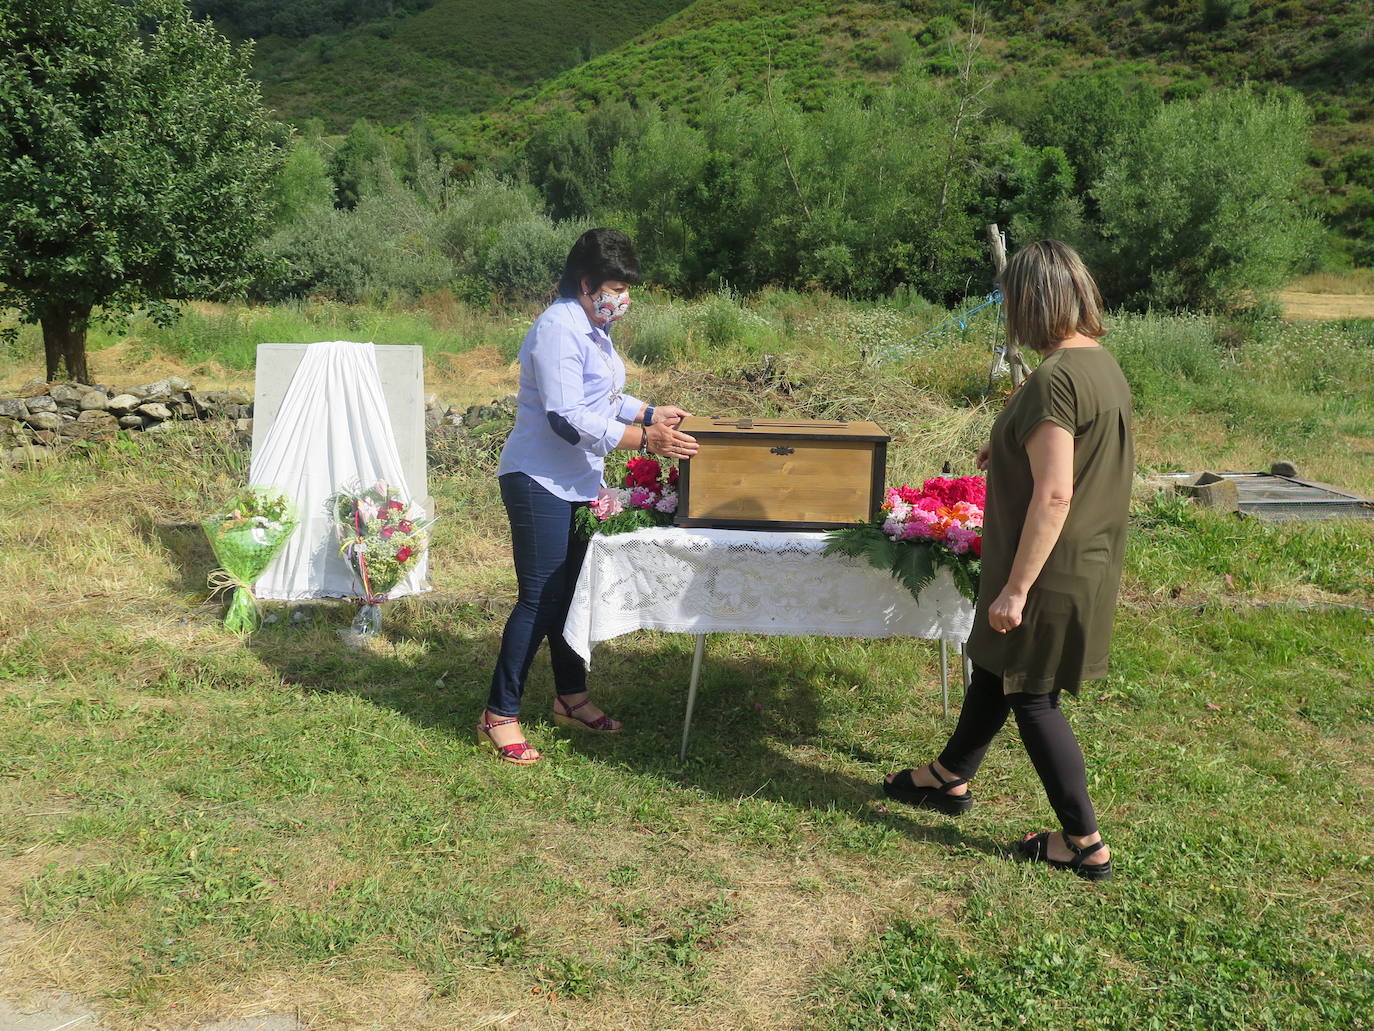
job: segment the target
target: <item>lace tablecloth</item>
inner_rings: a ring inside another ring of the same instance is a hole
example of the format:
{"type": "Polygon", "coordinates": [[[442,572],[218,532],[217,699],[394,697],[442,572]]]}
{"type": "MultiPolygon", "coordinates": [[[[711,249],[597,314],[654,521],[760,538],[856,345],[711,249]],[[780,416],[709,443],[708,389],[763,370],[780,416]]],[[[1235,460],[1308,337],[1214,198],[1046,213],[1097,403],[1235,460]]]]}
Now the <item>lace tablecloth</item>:
{"type": "Polygon", "coordinates": [[[861,559],[823,555],[825,533],[659,528],[592,538],[564,630],[565,641],[589,664],[595,644],[637,630],[650,629],[698,635],[721,632],[875,638],[908,636],[963,644],[972,628],[973,606],[958,591],[948,573],[941,570],[917,601],[899,581],[861,559]]]}

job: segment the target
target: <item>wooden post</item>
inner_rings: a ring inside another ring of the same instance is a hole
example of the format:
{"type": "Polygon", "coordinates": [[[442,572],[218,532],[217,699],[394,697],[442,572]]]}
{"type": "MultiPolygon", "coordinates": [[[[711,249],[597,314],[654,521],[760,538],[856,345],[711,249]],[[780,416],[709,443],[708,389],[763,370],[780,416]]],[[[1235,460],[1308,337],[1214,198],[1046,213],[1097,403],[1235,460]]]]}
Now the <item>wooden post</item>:
{"type": "MultiPolygon", "coordinates": [[[[993,259],[996,284],[1000,290],[1002,274],[1006,264],[1005,246],[997,224],[988,224],[986,228],[993,259]]],[[[1027,367],[1017,344],[1008,336],[1006,347],[1006,358],[1012,374],[1013,389],[1019,388],[1028,374],[1027,367]]]]}

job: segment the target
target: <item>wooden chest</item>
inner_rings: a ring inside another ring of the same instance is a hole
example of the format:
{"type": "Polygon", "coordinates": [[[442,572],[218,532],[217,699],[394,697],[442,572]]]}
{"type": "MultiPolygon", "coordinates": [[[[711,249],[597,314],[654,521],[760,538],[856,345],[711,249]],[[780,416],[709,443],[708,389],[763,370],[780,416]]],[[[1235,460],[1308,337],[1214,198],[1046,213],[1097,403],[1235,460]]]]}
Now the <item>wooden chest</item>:
{"type": "Polygon", "coordinates": [[[679,503],[675,523],[680,526],[785,530],[838,528],[868,521],[882,503],[888,435],[875,423],[810,421],[790,419],[715,419],[696,417],[684,420],[680,430],[697,438],[701,448],[695,457],[680,463],[679,503]]]}

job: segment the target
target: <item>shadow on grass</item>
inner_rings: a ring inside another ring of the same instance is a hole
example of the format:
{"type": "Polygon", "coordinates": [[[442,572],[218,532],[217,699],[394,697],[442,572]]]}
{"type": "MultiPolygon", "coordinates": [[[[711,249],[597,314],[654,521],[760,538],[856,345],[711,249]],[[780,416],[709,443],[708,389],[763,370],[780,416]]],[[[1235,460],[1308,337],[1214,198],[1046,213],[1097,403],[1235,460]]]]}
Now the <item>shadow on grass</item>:
{"type": "MultiPolygon", "coordinates": [[[[919,812],[882,798],[878,774],[866,780],[836,768],[856,761],[877,764],[883,757],[826,732],[824,708],[811,670],[790,666],[765,653],[752,658],[748,644],[727,650],[722,636],[709,639],[686,762],[678,761],[693,642],[691,636],[656,634],[624,639],[597,652],[591,677],[594,699],[629,727],[624,734],[602,735],[555,729],[549,718],[553,693],[546,648],[536,659],[526,691],[524,724],[537,745],[562,736],[572,752],[590,761],[654,779],[667,786],[704,792],[724,802],[762,798],[803,812],[841,815],[871,828],[886,828],[913,840],[968,848],[1001,856],[1006,844],[968,833],[934,816],[926,823],[919,812]],[[811,751],[817,762],[789,753],[811,751]]],[[[308,692],[345,692],[392,710],[417,724],[468,741],[484,704],[506,614],[483,606],[414,600],[385,607],[384,641],[374,648],[350,649],[336,637],[353,610],[342,604],[312,605],[306,626],[291,626],[289,617],[255,635],[248,646],[289,685],[308,692]]],[[[839,671],[857,684],[866,675],[857,660],[839,671]]]]}

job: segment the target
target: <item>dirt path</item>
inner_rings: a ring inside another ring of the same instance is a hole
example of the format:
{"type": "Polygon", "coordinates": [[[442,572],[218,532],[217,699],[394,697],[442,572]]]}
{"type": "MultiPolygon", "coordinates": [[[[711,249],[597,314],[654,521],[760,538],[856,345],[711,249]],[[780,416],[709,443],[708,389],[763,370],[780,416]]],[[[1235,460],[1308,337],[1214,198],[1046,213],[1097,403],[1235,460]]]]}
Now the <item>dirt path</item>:
{"type": "Polygon", "coordinates": [[[1280,292],[1278,297],[1284,311],[1284,318],[1293,321],[1315,321],[1354,318],[1374,318],[1374,294],[1350,294],[1318,293],[1289,290],[1280,292]]]}

